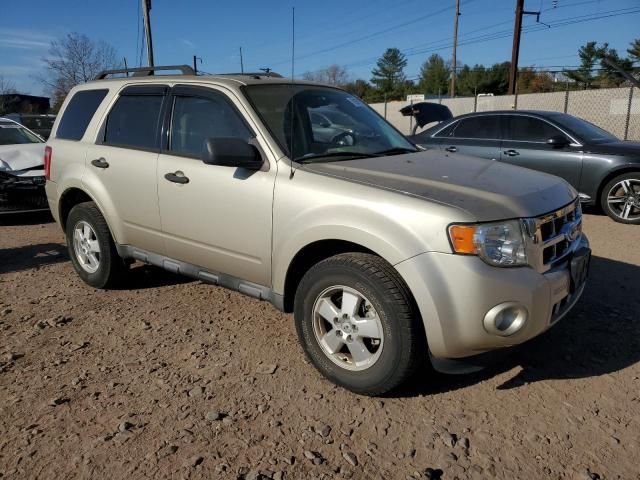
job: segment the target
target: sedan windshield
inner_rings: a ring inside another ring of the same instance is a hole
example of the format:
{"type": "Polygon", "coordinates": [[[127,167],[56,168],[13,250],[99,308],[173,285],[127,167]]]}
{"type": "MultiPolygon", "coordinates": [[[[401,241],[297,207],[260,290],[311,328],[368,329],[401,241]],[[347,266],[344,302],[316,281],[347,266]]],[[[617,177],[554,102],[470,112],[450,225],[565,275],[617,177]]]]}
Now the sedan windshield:
{"type": "Polygon", "coordinates": [[[14,123],[8,122],[0,122],[0,145],[26,144],[35,143],[43,143],[41,139],[23,127],[14,123]]]}
{"type": "Polygon", "coordinates": [[[618,141],[617,137],[605,130],[591,123],[568,114],[558,113],[559,114],[554,114],[553,119],[561,126],[575,133],[581,141],[589,143],[598,143],[618,141]]]}
{"type": "Polygon", "coordinates": [[[245,92],[255,109],[282,149],[291,158],[300,162],[335,161],[383,155],[389,155],[419,151],[406,138],[358,98],[338,89],[299,84],[273,84],[269,85],[252,85],[245,87],[245,92]]]}

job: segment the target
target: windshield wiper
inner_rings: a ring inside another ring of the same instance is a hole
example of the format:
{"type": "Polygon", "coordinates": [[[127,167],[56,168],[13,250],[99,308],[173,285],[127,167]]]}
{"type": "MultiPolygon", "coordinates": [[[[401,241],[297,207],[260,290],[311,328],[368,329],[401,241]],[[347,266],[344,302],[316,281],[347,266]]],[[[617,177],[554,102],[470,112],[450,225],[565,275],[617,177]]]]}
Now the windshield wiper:
{"type": "Polygon", "coordinates": [[[379,155],[375,153],[371,153],[365,154],[366,153],[346,152],[333,152],[329,153],[313,155],[308,155],[297,158],[293,160],[301,164],[312,162],[317,160],[337,161],[342,157],[350,157],[341,159],[345,160],[358,159],[374,157],[379,156],[379,155]]]}
{"type": "Polygon", "coordinates": [[[409,153],[416,153],[420,151],[418,149],[414,149],[401,147],[395,147],[390,149],[377,152],[375,152],[375,156],[380,156],[395,155],[409,153]]]}

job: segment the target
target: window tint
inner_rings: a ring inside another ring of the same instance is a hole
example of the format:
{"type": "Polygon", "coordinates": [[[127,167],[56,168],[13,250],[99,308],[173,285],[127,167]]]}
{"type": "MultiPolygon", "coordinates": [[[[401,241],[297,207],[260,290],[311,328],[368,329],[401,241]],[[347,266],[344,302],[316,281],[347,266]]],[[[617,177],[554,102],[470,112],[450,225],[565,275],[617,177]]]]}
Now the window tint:
{"type": "Polygon", "coordinates": [[[198,97],[185,97],[175,96],[171,126],[171,141],[170,150],[176,153],[200,158],[204,150],[206,140],[210,138],[221,138],[228,137],[248,140],[253,137],[252,133],[229,102],[221,96],[219,98],[211,97],[204,98],[198,97]]]}
{"type": "Polygon", "coordinates": [[[87,90],[76,92],[69,102],[60,121],[56,134],[56,138],[72,140],[79,140],[83,137],[87,127],[98,107],[107,94],[108,90],[104,89],[98,90],[87,90]]]}
{"type": "Polygon", "coordinates": [[[562,135],[562,132],[546,122],[536,118],[527,116],[511,115],[507,117],[509,126],[505,140],[511,140],[537,142],[545,142],[550,138],[556,135],[562,135]]]}
{"type": "Polygon", "coordinates": [[[457,138],[480,139],[500,139],[500,116],[486,116],[482,115],[477,117],[461,119],[449,133],[449,136],[457,138]]]}
{"type": "MultiPolygon", "coordinates": [[[[454,122],[436,134],[435,137],[447,137],[451,136],[453,130],[457,127],[459,122],[454,122]]],[[[421,132],[420,135],[428,133],[426,131],[425,132],[421,132]]]]}
{"type": "Polygon", "coordinates": [[[162,102],[164,97],[159,95],[124,95],[119,98],[107,117],[104,140],[105,144],[146,149],[158,149],[158,133],[159,119],[162,102]]]}

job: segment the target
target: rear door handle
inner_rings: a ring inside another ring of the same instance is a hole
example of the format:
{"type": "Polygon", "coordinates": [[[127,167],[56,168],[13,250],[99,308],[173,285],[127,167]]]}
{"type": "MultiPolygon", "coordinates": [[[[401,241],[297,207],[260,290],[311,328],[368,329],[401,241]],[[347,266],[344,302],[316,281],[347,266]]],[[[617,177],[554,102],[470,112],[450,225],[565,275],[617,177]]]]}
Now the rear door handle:
{"type": "Polygon", "coordinates": [[[185,176],[183,172],[181,171],[175,171],[177,172],[167,173],[164,175],[165,179],[171,182],[181,184],[185,184],[189,183],[189,178],[185,176]]]}
{"type": "Polygon", "coordinates": [[[511,149],[509,150],[504,151],[504,155],[505,154],[508,156],[515,156],[519,155],[519,152],[515,150],[511,149]]]}
{"type": "Polygon", "coordinates": [[[105,169],[109,167],[109,163],[107,162],[105,158],[101,157],[102,158],[95,159],[91,161],[92,165],[98,168],[105,169]]]}
{"type": "Polygon", "coordinates": [[[453,153],[457,151],[457,148],[454,146],[450,146],[444,149],[448,152],[452,152],[453,153]]]}

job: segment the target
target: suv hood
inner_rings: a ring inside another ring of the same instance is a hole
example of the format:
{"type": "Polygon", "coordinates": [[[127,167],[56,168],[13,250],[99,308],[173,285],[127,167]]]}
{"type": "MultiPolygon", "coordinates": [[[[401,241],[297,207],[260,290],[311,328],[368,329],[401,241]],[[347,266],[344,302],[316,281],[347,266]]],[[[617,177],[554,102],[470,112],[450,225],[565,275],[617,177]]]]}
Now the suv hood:
{"type": "Polygon", "coordinates": [[[44,153],[45,143],[34,143],[30,144],[4,145],[0,146],[0,171],[14,172],[19,172],[23,170],[39,167],[44,168],[44,153]]]}
{"type": "Polygon", "coordinates": [[[615,142],[610,142],[595,144],[590,144],[585,148],[589,153],[606,154],[610,154],[634,156],[640,160],[640,142],[624,141],[617,141],[615,142]]]}
{"type": "Polygon", "coordinates": [[[302,169],[419,197],[465,210],[478,221],[491,221],[525,217],[535,217],[561,208],[576,198],[577,193],[567,182],[555,176],[490,160],[463,156],[458,154],[444,155],[437,150],[410,154],[322,163],[306,164],[302,169]]]}

